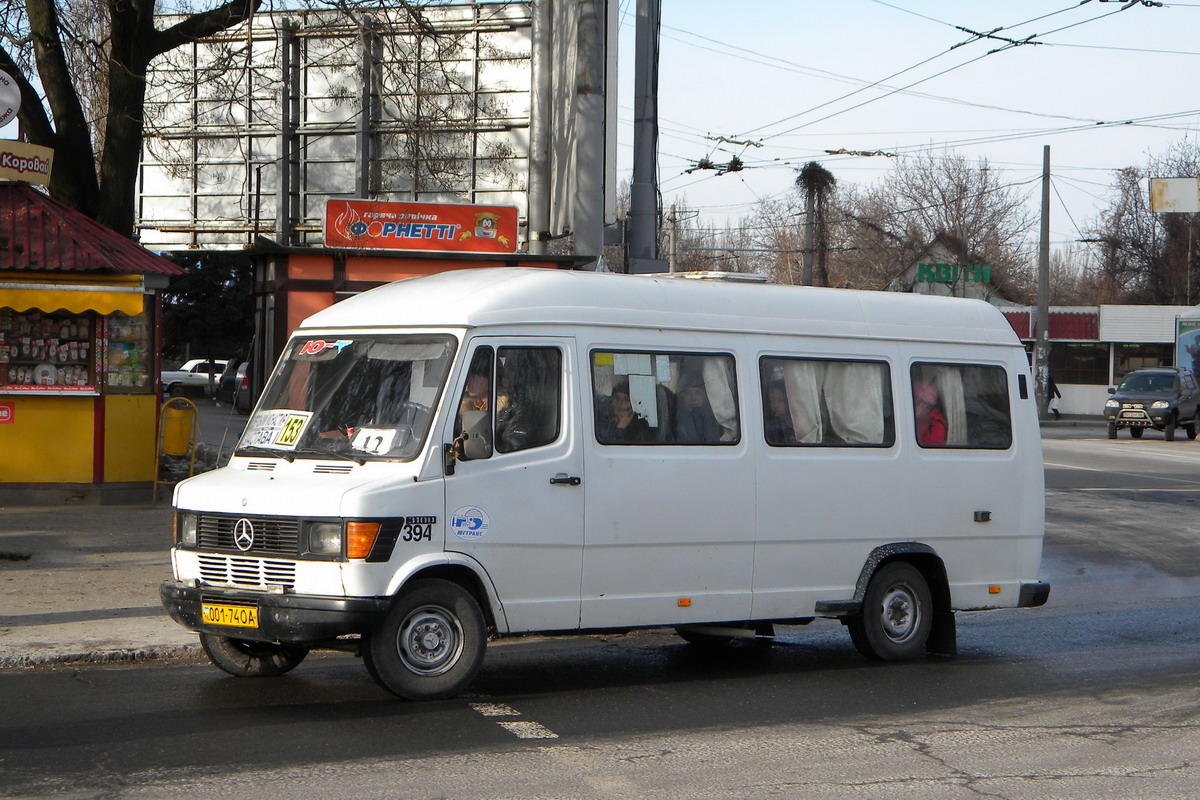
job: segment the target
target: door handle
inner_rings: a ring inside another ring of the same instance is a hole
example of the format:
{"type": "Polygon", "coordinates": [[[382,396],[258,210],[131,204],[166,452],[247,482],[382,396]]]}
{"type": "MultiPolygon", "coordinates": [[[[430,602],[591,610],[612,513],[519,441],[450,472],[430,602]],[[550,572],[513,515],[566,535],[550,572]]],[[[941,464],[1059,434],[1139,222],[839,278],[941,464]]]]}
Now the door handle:
{"type": "Polygon", "coordinates": [[[550,479],[550,485],[564,485],[577,486],[581,484],[581,478],[574,476],[569,476],[564,473],[561,473],[550,479]]]}

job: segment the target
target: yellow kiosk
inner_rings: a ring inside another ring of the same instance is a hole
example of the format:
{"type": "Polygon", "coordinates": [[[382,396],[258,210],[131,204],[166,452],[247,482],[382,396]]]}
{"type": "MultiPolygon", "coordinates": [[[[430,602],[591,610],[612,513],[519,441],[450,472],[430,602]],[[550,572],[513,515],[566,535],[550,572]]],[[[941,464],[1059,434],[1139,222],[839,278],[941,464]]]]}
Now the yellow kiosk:
{"type": "MultiPolygon", "coordinates": [[[[0,505],[70,502],[149,502],[156,477],[160,290],[183,269],[22,182],[0,182],[0,305],[0,505]]],[[[1,151],[18,143],[0,142],[1,151]]]]}

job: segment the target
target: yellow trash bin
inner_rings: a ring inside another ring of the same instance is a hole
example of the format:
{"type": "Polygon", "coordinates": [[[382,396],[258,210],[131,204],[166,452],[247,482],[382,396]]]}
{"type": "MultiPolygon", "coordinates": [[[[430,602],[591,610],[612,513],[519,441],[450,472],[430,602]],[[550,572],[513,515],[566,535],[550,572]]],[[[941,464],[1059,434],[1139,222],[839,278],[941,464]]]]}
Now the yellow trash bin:
{"type": "Polygon", "coordinates": [[[170,402],[163,407],[162,433],[162,450],[163,454],[176,457],[187,455],[192,444],[192,436],[196,421],[196,409],[194,405],[186,401],[186,405],[170,402]]]}

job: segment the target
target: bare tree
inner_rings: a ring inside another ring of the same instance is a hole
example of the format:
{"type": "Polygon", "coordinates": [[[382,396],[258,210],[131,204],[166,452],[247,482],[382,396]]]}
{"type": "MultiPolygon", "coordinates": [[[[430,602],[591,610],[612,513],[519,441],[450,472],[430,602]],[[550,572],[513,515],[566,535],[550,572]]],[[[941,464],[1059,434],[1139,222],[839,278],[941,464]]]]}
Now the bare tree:
{"type": "Polygon", "coordinates": [[[1088,232],[1087,241],[1092,246],[1093,260],[1098,263],[1097,273],[1100,302],[1129,302],[1175,304],[1192,304],[1200,289],[1196,267],[1196,250],[1200,248],[1200,215],[1191,213],[1151,214],[1148,202],[1147,181],[1149,177],[1200,177],[1200,146],[1184,139],[1171,146],[1164,154],[1150,158],[1145,167],[1126,167],[1115,173],[1109,204],[1088,232]]]}
{"type": "Polygon", "coordinates": [[[22,101],[19,117],[27,141],[54,149],[57,155],[49,189],[59,199],[125,235],[133,232],[134,192],[142,140],[147,67],[154,58],[175,48],[238,25],[256,12],[263,0],[231,0],[182,17],[168,28],[155,27],[155,0],[124,0],[99,3],[93,0],[15,0],[0,7],[0,68],[13,75],[21,89],[22,101]]]}

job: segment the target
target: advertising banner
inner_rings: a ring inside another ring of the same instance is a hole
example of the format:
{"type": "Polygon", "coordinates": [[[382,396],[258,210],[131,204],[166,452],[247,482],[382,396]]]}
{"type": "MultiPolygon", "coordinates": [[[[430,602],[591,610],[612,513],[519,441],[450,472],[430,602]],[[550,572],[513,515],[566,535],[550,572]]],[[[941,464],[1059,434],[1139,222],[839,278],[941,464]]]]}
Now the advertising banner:
{"type": "Polygon", "coordinates": [[[1177,318],[1177,333],[1176,342],[1175,365],[1189,369],[1196,373],[1200,368],[1200,318],[1177,318]]]}
{"type": "Polygon", "coordinates": [[[0,140],[0,179],[20,181],[48,186],[54,153],[52,149],[16,141],[0,140]]]}
{"type": "Polygon", "coordinates": [[[371,249],[452,252],[515,253],[518,227],[518,213],[516,207],[329,199],[326,204],[324,233],[326,246],[371,249]]]}

